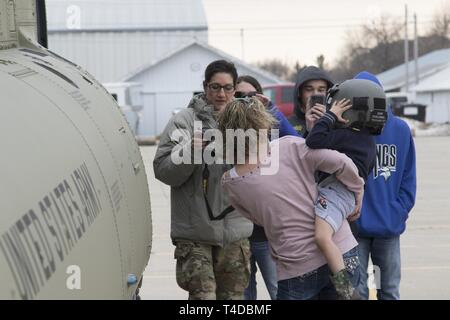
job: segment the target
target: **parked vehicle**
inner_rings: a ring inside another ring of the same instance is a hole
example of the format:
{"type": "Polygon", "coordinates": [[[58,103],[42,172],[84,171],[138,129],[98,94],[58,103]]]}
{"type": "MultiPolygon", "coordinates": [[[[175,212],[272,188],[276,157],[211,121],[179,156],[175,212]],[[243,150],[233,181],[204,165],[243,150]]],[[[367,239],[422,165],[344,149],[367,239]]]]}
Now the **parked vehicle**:
{"type": "Polygon", "coordinates": [[[397,114],[397,110],[401,109],[401,106],[412,102],[412,95],[411,93],[403,92],[388,92],[386,93],[387,105],[391,105],[394,114],[397,114]]]}
{"type": "Polygon", "coordinates": [[[414,97],[412,93],[400,92],[391,92],[386,94],[387,104],[391,106],[394,114],[398,116],[412,119],[420,121],[425,122],[426,116],[426,105],[422,104],[414,103],[414,97]]]}
{"type": "Polygon", "coordinates": [[[295,87],[295,83],[287,83],[283,84],[268,85],[263,86],[264,95],[268,96],[271,100],[286,117],[289,117],[293,112],[293,92],[295,87]]]}

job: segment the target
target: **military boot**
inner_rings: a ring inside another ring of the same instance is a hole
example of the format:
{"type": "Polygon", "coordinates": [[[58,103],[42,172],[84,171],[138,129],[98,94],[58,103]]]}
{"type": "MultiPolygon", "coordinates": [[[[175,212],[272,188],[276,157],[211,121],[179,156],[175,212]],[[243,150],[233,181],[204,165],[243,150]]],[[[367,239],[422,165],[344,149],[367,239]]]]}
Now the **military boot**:
{"type": "Polygon", "coordinates": [[[345,269],[343,269],[334,275],[330,277],[333,284],[334,285],[338,295],[338,299],[341,300],[361,300],[361,298],[358,293],[356,289],[354,288],[349,279],[347,273],[345,269]]]}

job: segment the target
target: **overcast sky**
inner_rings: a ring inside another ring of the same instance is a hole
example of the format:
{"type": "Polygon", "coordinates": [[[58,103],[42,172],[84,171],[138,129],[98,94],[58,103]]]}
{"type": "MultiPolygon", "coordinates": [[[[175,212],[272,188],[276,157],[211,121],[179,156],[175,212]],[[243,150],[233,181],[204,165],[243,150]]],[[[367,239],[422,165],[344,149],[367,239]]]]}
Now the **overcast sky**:
{"type": "MultiPolygon", "coordinates": [[[[209,27],[209,43],[214,46],[248,62],[254,62],[270,58],[278,58],[292,64],[297,60],[302,64],[315,64],[317,55],[324,54],[327,62],[331,64],[338,58],[348,30],[353,30],[365,22],[375,17],[379,17],[381,13],[388,13],[397,17],[400,21],[404,21],[405,9],[407,3],[411,21],[413,13],[417,13],[419,34],[423,34],[430,27],[430,23],[436,10],[445,6],[450,9],[450,0],[321,0],[203,0],[209,27]]],[[[410,38],[414,35],[412,24],[409,29],[410,38]]]]}

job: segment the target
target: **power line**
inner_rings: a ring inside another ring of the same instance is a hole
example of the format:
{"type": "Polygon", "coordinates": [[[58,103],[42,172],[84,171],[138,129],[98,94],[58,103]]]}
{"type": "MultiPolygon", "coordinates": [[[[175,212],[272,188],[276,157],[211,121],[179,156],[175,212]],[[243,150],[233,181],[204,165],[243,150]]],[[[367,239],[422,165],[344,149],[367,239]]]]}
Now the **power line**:
{"type": "MultiPolygon", "coordinates": [[[[260,26],[256,27],[252,26],[245,27],[241,25],[241,26],[232,27],[226,28],[222,28],[210,27],[208,28],[210,32],[225,31],[239,31],[239,33],[242,28],[246,31],[250,31],[281,30],[293,30],[316,29],[326,29],[347,28],[362,27],[366,24],[344,24],[326,25],[320,24],[322,25],[301,25],[293,26],[295,25],[285,26],[260,26]]],[[[435,22],[432,20],[423,20],[417,23],[420,24],[430,24],[435,22]]],[[[409,22],[408,24],[413,25],[413,22],[409,22]]]]}
{"type": "MultiPolygon", "coordinates": [[[[382,17],[372,19],[358,18],[352,18],[350,17],[345,19],[341,18],[333,18],[315,19],[317,18],[311,19],[306,19],[302,18],[301,21],[304,22],[340,22],[344,20],[347,21],[356,21],[360,23],[364,23],[372,20],[376,21],[382,17]]],[[[280,20],[259,20],[245,21],[246,25],[251,23],[255,24],[259,23],[265,25],[273,23],[275,24],[284,23],[298,23],[299,21],[298,19],[294,20],[289,20],[284,19],[280,20]]],[[[214,21],[214,24],[242,24],[242,21],[231,20],[225,21],[226,20],[220,21],[214,21]]],[[[399,19],[403,19],[403,15],[389,15],[388,18],[399,19]]],[[[421,18],[425,17],[429,19],[433,17],[433,15],[422,15],[421,18]]]]}

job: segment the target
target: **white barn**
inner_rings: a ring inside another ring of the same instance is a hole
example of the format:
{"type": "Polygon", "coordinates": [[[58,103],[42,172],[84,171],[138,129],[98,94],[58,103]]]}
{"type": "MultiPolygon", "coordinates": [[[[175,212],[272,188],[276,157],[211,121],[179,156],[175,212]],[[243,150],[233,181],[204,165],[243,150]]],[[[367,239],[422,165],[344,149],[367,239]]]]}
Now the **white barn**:
{"type": "Polygon", "coordinates": [[[202,0],[50,0],[46,0],[49,49],[81,66],[92,74],[101,82],[116,82],[132,71],[146,64],[156,61],[182,44],[191,42],[195,40],[208,43],[208,28],[202,0]]]}
{"type": "Polygon", "coordinates": [[[76,63],[88,71],[101,82],[113,86],[117,83],[140,83],[142,90],[142,110],[139,117],[136,135],[158,135],[164,128],[174,109],[185,107],[194,93],[202,90],[202,84],[205,67],[214,60],[223,59],[234,62],[240,74],[249,74],[254,76],[264,84],[282,83],[278,78],[208,45],[208,26],[202,0],[46,0],[47,10],[49,49],[76,63]]]}
{"type": "Polygon", "coordinates": [[[416,93],[416,102],[427,105],[426,116],[426,122],[443,123],[450,123],[450,63],[445,68],[436,73],[424,80],[410,90],[416,93]]]}
{"type": "MultiPolygon", "coordinates": [[[[446,67],[447,64],[450,63],[450,48],[448,49],[442,49],[433,51],[418,58],[418,68],[419,82],[420,82],[446,67]]],[[[406,69],[406,64],[402,64],[376,75],[382,84],[386,92],[402,92],[406,91],[406,85],[407,83],[405,79],[406,69]]],[[[415,62],[410,60],[408,65],[409,75],[408,84],[410,88],[415,85],[415,62]]]]}
{"type": "MultiPolygon", "coordinates": [[[[442,49],[433,51],[418,58],[418,74],[419,82],[415,85],[414,61],[410,61],[408,66],[409,70],[408,89],[408,95],[412,97],[412,102],[426,105],[426,122],[445,123],[450,121],[450,48],[448,49],[442,49]]],[[[405,71],[406,65],[402,64],[377,75],[386,92],[405,92],[407,83],[405,77],[405,71]]]]}
{"type": "Polygon", "coordinates": [[[204,79],[204,71],[209,63],[215,60],[222,59],[233,62],[237,69],[239,75],[251,75],[258,79],[262,85],[271,84],[282,83],[283,81],[271,74],[249,65],[240,60],[206,44],[197,42],[192,43],[181,47],[155,63],[146,65],[120,80],[126,82],[135,82],[143,84],[143,102],[144,108],[140,126],[140,135],[156,135],[161,133],[168,121],[172,115],[174,110],[186,107],[195,92],[203,91],[202,83],[204,79]]]}

